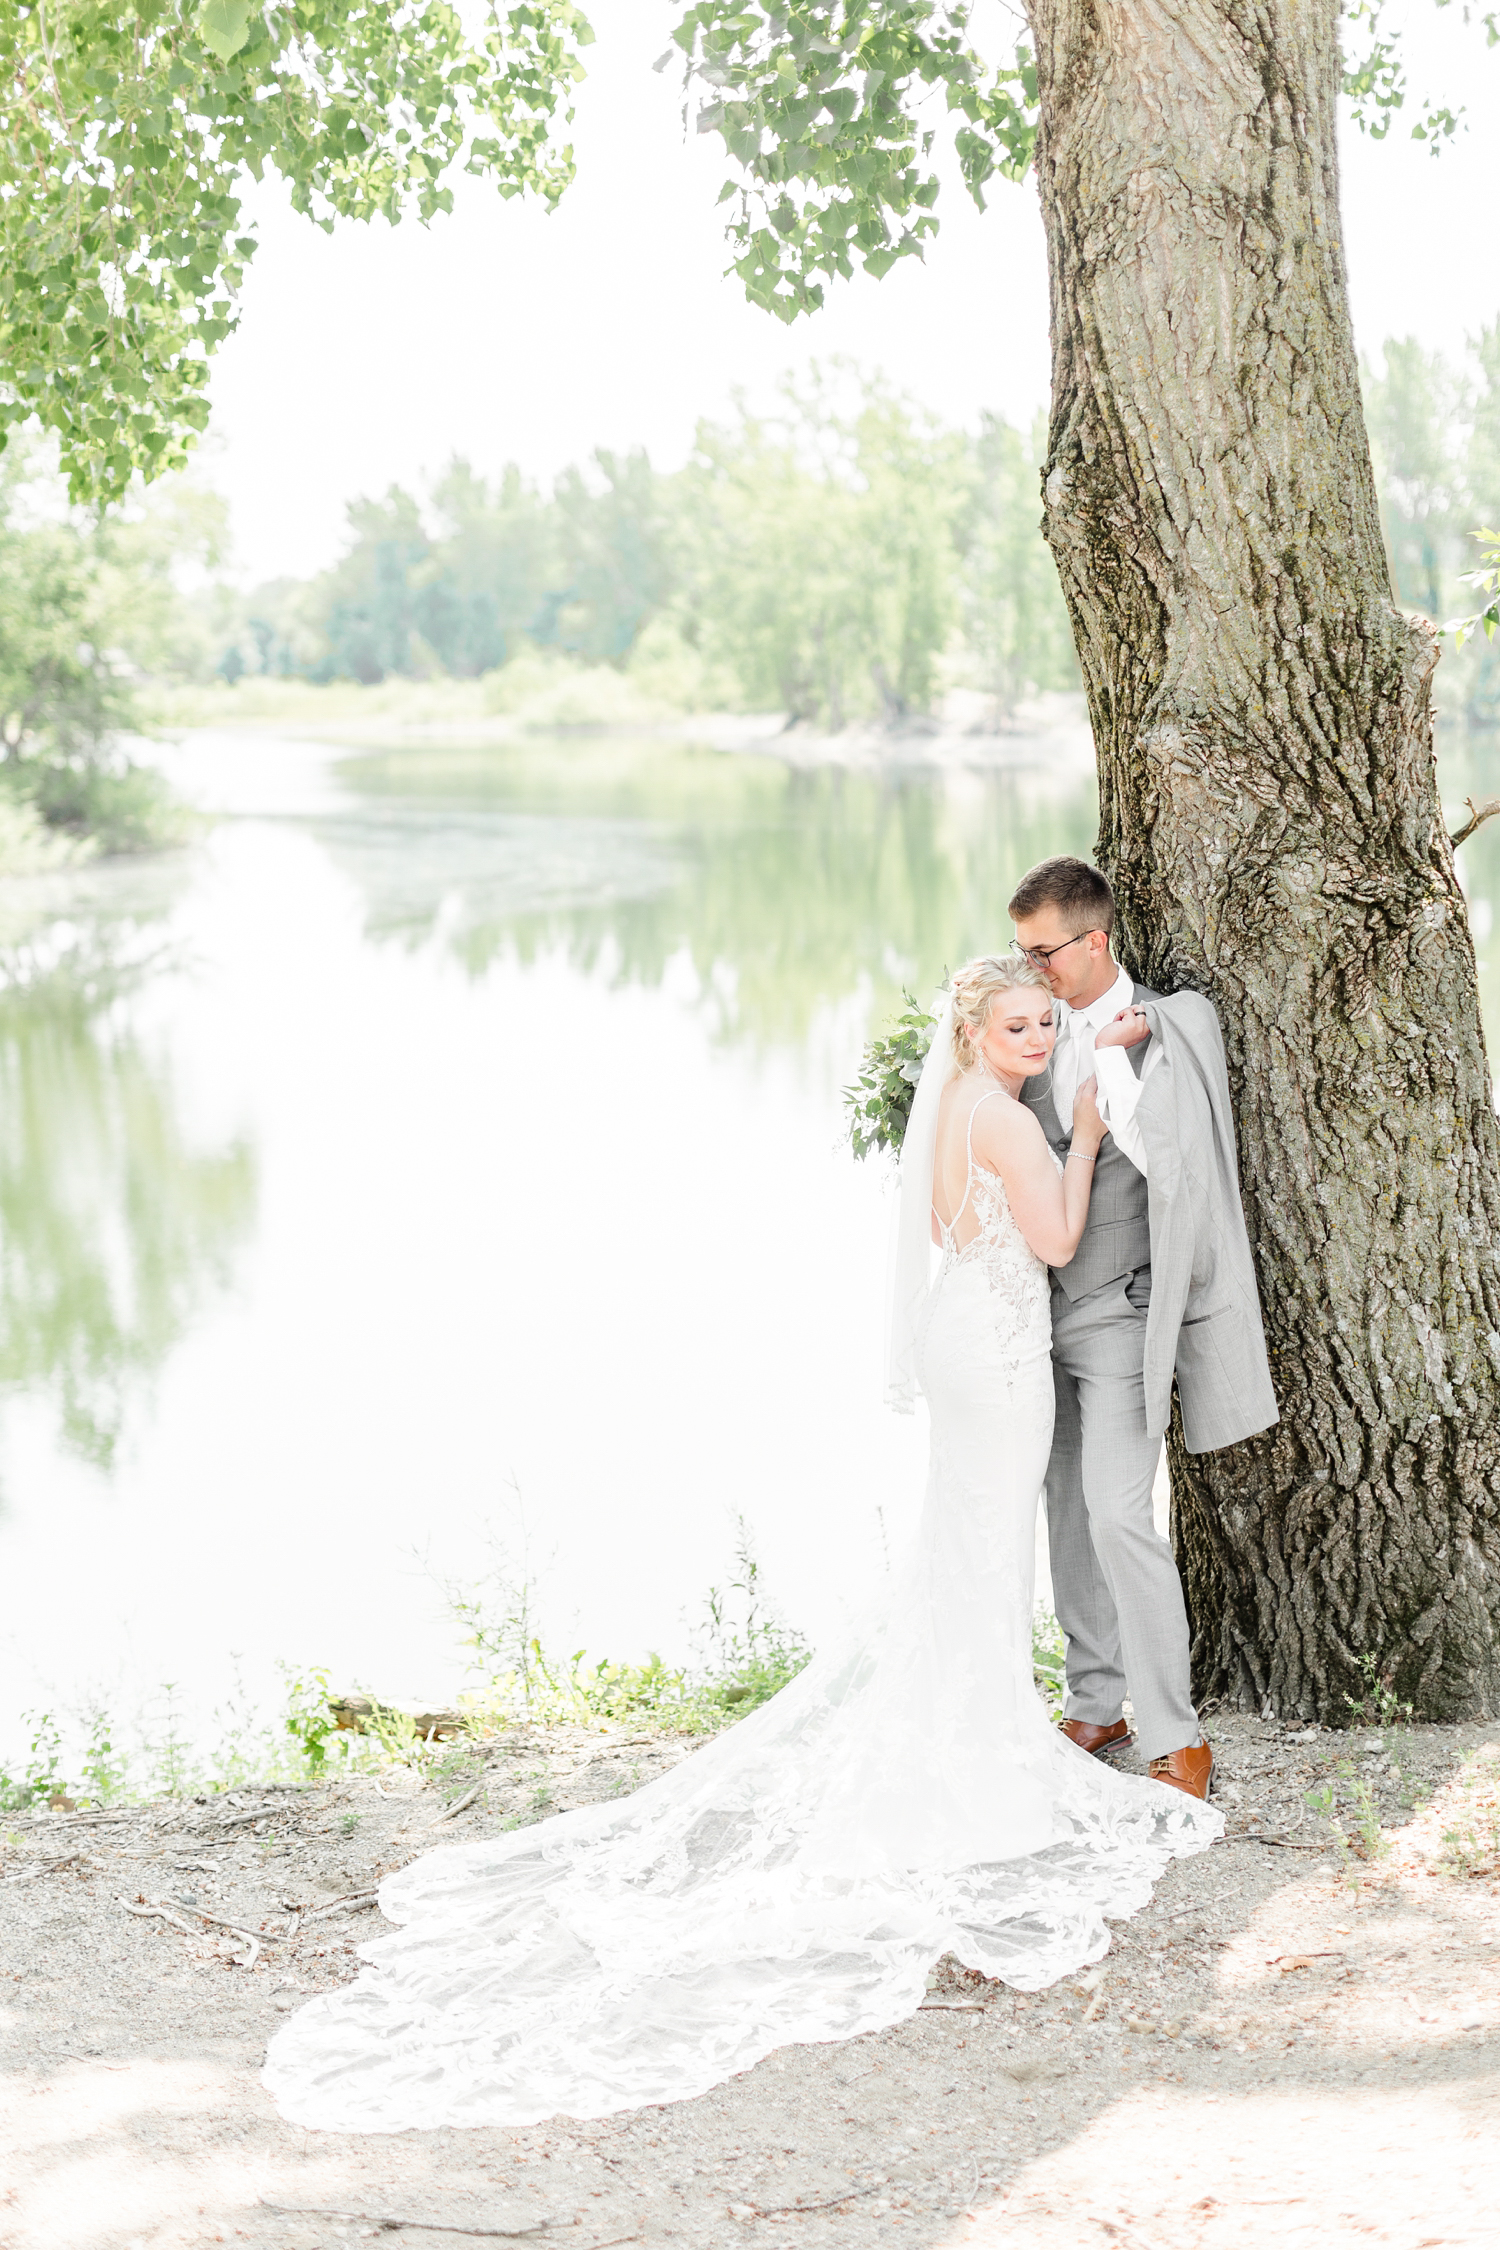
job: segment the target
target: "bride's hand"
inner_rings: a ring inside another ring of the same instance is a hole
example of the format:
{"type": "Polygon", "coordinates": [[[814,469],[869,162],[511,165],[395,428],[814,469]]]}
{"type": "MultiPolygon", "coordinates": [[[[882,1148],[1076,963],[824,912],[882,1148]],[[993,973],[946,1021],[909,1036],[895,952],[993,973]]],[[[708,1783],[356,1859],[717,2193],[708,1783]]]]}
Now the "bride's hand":
{"type": "Polygon", "coordinates": [[[1097,1105],[1097,1078],[1091,1075],[1078,1086],[1073,1107],[1073,1131],[1071,1149],[1082,1157],[1095,1155],[1107,1131],[1097,1105]]]}

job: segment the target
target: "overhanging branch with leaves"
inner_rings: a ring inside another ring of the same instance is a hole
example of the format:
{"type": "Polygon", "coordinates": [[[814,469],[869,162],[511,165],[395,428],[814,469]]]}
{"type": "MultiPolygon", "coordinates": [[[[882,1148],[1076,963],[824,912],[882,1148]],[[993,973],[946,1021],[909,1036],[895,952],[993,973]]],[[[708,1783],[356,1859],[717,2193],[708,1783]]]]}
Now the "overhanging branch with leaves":
{"type": "Polygon", "coordinates": [[[256,239],[241,224],[240,185],[270,169],[288,181],[294,206],[327,229],[337,217],[429,218],[452,205],[446,177],[457,163],[509,195],[532,192],[553,205],[573,177],[572,149],[558,140],[591,29],[572,0],[537,0],[498,11],[472,39],[447,0],[372,7],[363,0],[295,0],[259,9],[242,0],[25,0],[0,12],[0,431],[33,418],[57,436],[74,499],[118,499],[133,475],[179,465],[208,418],[208,358],[237,322],[235,299],[256,239]]]}
{"type": "Polygon", "coordinates": [[[1020,43],[1008,64],[989,68],[968,43],[970,7],[945,0],[696,0],[674,34],[688,74],[708,90],[696,117],[699,132],[717,131],[740,174],[722,189],[720,202],[739,197],[729,228],[734,266],[752,301],[788,321],[823,304],[825,279],[861,268],[878,278],[936,233],[939,178],[931,162],[939,121],[955,116],[954,145],[966,185],[982,209],[986,184],[996,173],[1019,180],[1029,167],[1035,137],[1037,85],[1029,51],[1020,43]]]}

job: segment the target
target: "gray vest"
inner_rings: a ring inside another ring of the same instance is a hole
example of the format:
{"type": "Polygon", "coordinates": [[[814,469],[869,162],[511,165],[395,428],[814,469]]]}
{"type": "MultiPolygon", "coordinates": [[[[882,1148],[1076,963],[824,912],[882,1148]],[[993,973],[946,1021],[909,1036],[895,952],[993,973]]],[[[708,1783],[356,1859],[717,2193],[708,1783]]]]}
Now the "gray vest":
{"type": "MultiPolygon", "coordinates": [[[[1072,1302],[1125,1275],[1149,1267],[1151,1260],[1147,1180],[1109,1135],[1102,1144],[1096,1164],[1088,1219],[1076,1252],[1067,1266],[1051,1269],[1052,1280],[1072,1302]]],[[[1020,1098],[1037,1114],[1047,1140],[1060,1158],[1065,1158],[1072,1139],[1071,1119],[1064,1125],[1051,1102],[1051,1070],[1026,1082],[1020,1098]]],[[[1125,1051],[1138,1078],[1148,1050],[1147,1041],[1125,1051]]],[[[1137,982],[1133,996],[1137,1004],[1160,999],[1161,995],[1137,982]]]]}

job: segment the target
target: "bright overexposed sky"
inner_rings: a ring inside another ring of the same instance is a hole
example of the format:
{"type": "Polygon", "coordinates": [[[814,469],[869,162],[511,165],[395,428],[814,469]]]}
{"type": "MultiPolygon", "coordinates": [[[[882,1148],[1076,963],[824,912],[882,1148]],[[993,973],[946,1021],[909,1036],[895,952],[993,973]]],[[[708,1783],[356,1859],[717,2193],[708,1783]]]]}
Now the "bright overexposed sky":
{"type": "MultiPolygon", "coordinates": [[[[762,400],[783,373],[838,355],[885,374],[949,420],[971,423],[984,406],[1024,420],[1045,402],[1048,376],[1046,260],[1034,186],[997,183],[983,217],[952,187],[941,198],[942,231],[922,266],[907,260],[882,281],[834,285],[824,312],[789,329],[747,303],[727,263],[716,197],[727,168],[719,142],[682,133],[680,78],[652,72],[678,10],[662,0],[601,0],[574,132],[580,176],[554,216],[460,180],[454,214],[429,226],[341,226],[330,238],[291,213],[275,184],[252,193],[262,244],[242,296],[243,324],[215,362],[213,436],[200,472],[231,501],[235,574],[248,581],[320,568],[341,550],[346,501],[398,482],[419,490],[457,452],[491,473],[511,459],[541,479],[598,447],[644,446],[664,468],[685,458],[698,419],[723,413],[737,387],[762,400]]],[[[1467,334],[1500,315],[1500,275],[1486,218],[1500,118],[1500,50],[1486,52],[1482,32],[1423,0],[1400,0],[1414,82],[1468,111],[1468,131],[1435,160],[1401,122],[1382,145],[1344,134],[1344,207],[1357,332],[1366,353],[1394,333],[1458,353],[1467,334]]]]}

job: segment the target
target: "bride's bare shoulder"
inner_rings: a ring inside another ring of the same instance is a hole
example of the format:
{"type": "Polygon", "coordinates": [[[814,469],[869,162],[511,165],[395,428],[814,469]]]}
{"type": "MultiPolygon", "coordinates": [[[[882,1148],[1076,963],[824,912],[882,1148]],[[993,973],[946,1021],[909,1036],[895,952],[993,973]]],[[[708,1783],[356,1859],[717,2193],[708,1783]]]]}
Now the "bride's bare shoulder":
{"type": "Polygon", "coordinates": [[[992,1084],[971,1075],[952,1079],[942,1090],[937,1124],[940,1135],[969,1133],[972,1120],[972,1144],[975,1154],[992,1166],[1025,1154],[1045,1151],[1046,1141],[1039,1120],[1026,1105],[992,1084]]]}
{"type": "Polygon", "coordinates": [[[1042,1150],[1045,1146],[1045,1138],[1039,1120],[1027,1106],[1012,1097],[1004,1096],[975,1105],[973,1140],[976,1152],[989,1158],[992,1162],[1042,1150]]]}

